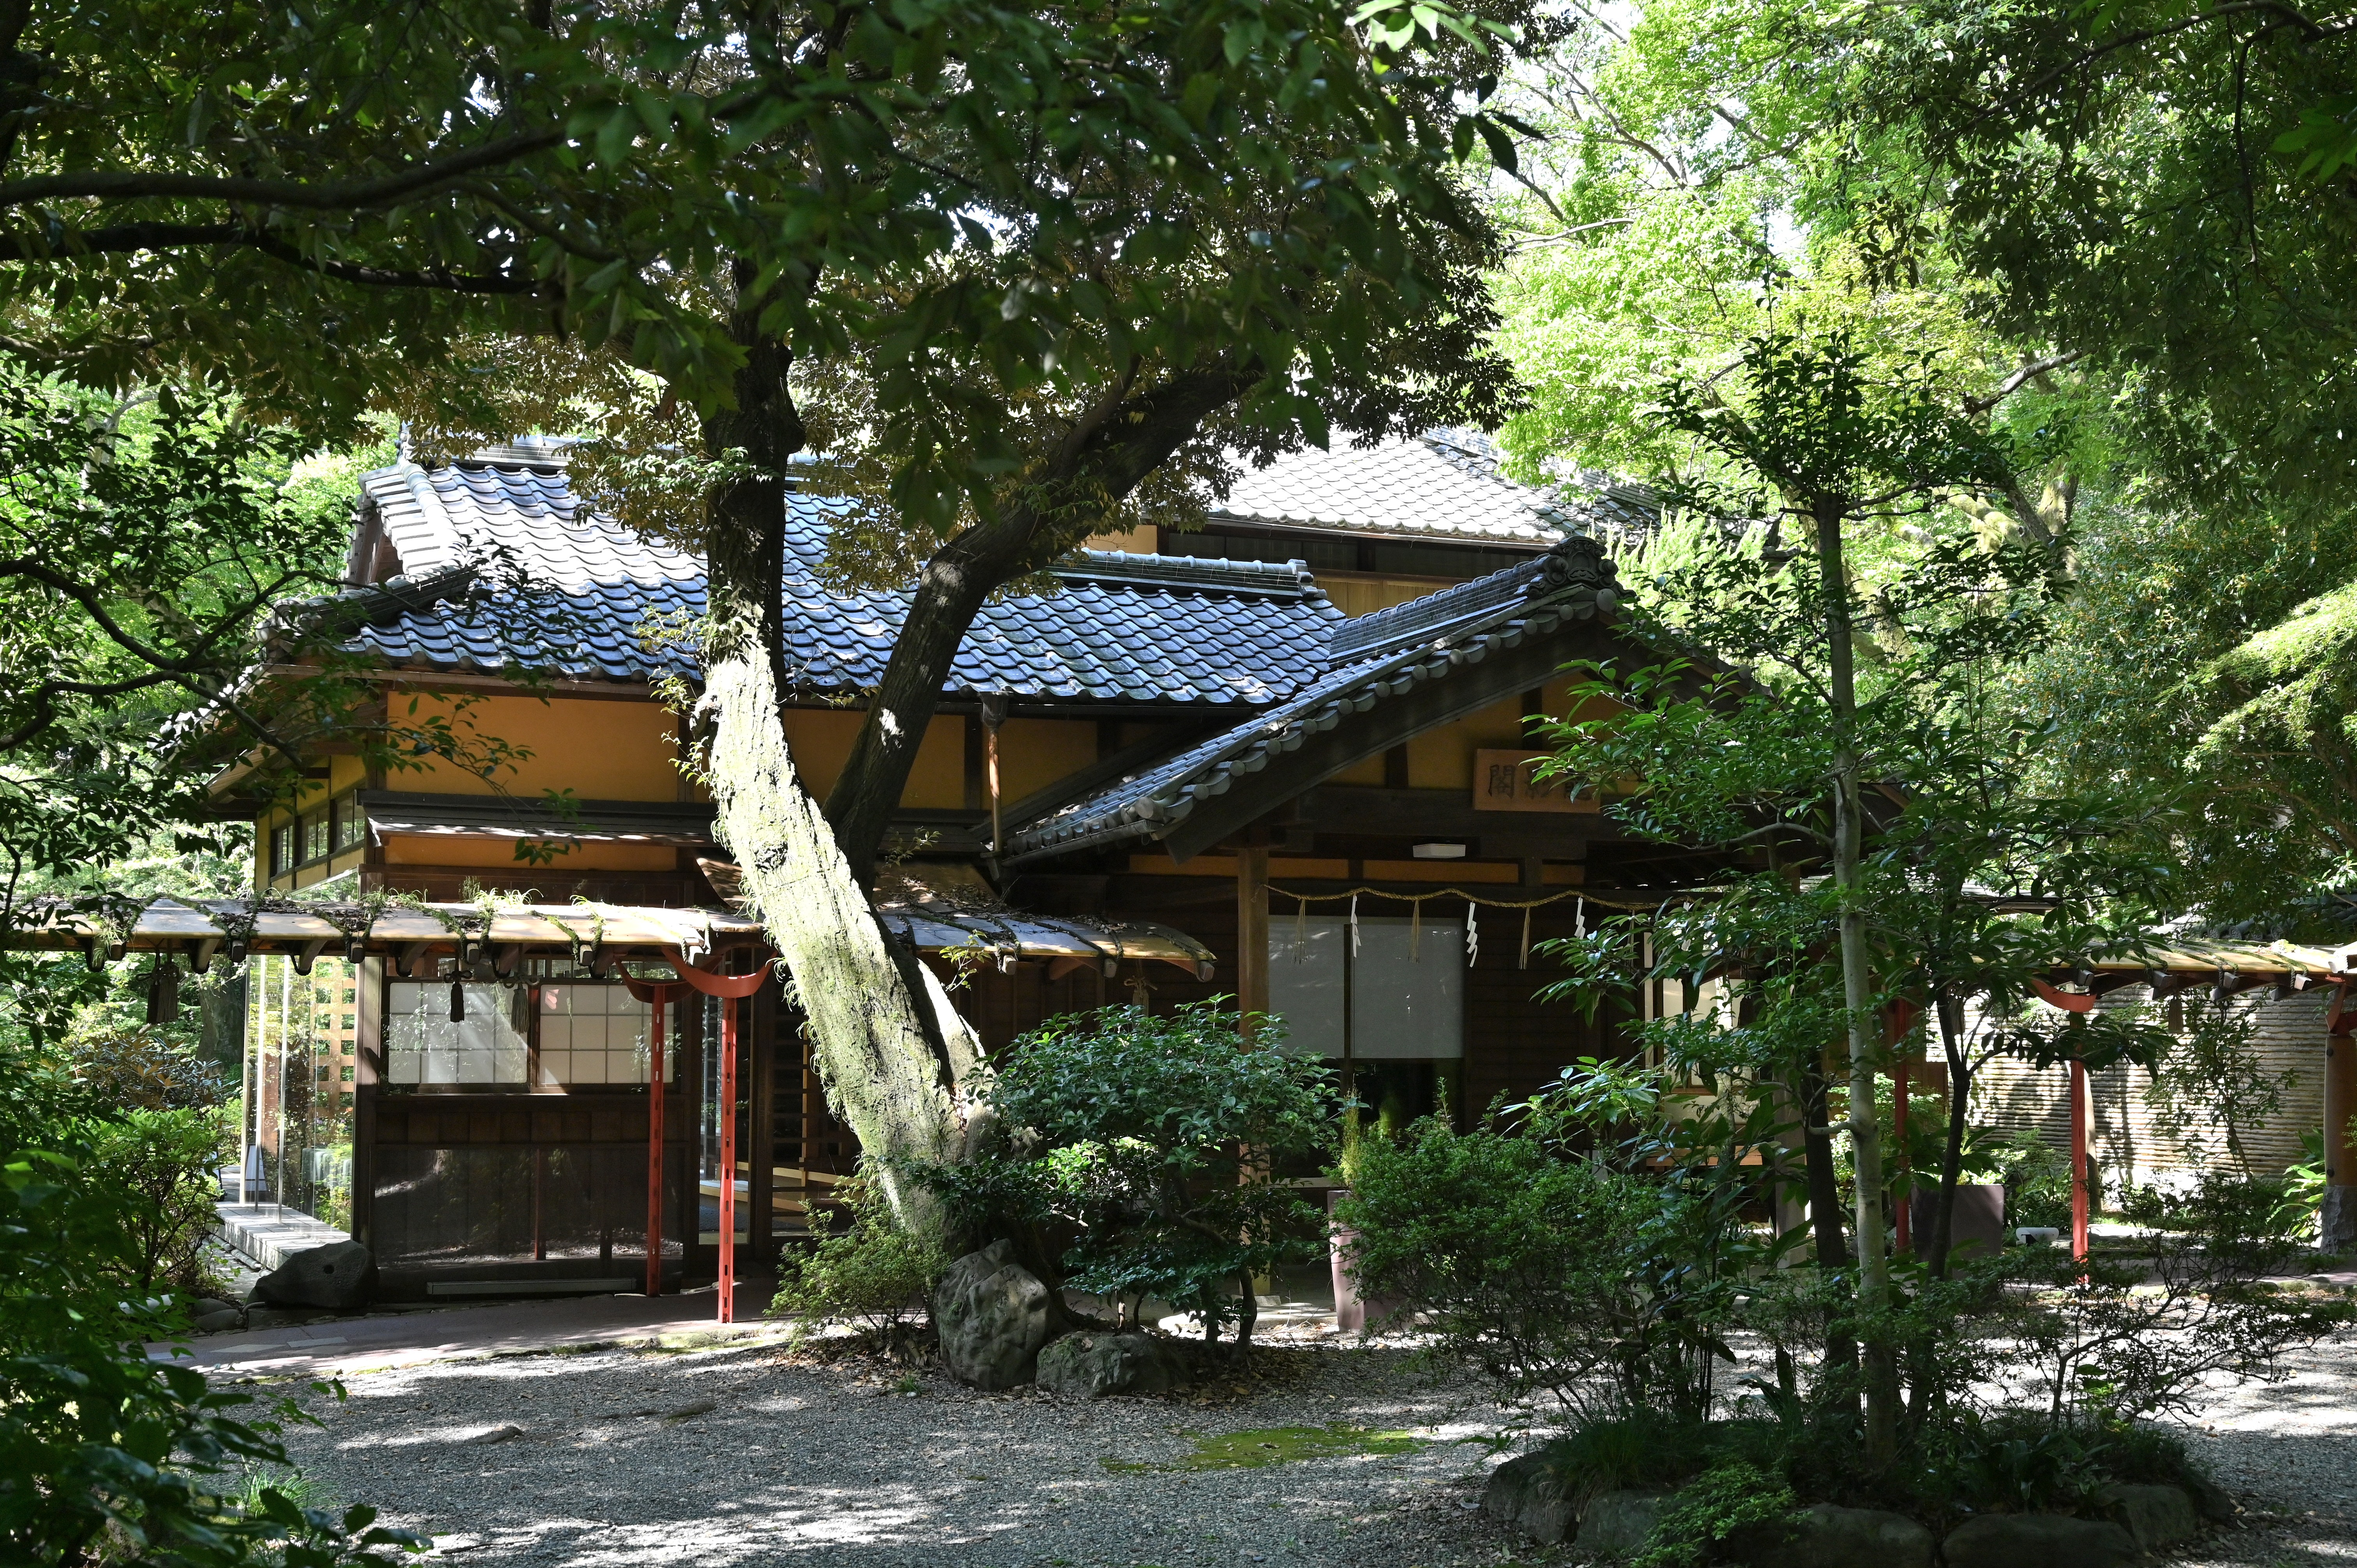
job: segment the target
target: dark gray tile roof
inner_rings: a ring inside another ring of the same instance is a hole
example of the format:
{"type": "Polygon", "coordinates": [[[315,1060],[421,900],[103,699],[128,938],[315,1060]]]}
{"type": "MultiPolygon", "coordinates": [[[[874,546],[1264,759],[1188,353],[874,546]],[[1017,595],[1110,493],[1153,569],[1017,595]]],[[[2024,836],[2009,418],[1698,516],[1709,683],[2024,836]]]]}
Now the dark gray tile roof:
{"type": "MultiPolygon", "coordinates": [[[[407,581],[341,596],[334,611],[361,619],[350,646],[390,663],[429,670],[493,673],[519,665],[569,679],[631,681],[697,672],[692,650],[661,634],[666,621],[683,628],[704,610],[705,571],[695,556],[644,541],[582,507],[554,463],[468,462],[428,470],[406,464],[367,476],[363,491],[400,555],[407,581]],[[418,584],[458,584],[436,602],[418,605],[418,584]]],[[[1082,552],[1056,568],[1062,593],[1010,597],[985,607],[961,649],[944,690],[1118,703],[1258,705],[1279,700],[1325,671],[1329,634],[1342,618],[1300,566],[1082,552]]],[[[879,679],[909,601],[905,593],[829,593],[817,581],[831,503],[797,495],[788,520],[787,651],[805,693],[865,691],[879,679]]]]}
{"type": "Polygon", "coordinates": [[[1617,547],[1633,546],[1659,528],[1661,503],[1652,489],[1597,470],[1579,470],[1549,488],[1530,487],[1505,476],[1505,455],[1488,435],[1477,431],[1437,428],[1415,437],[1389,439],[1371,447],[1313,448],[1286,455],[1264,469],[1247,468],[1237,478],[1226,500],[1211,509],[1207,521],[1220,525],[1364,538],[1382,538],[1543,549],[1577,532],[1592,534],[1617,547]]]}
{"type": "Polygon", "coordinates": [[[1577,529],[1577,519],[1546,493],[1504,478],[1496,449],[1479,433],[1438,429],[1413,438],[1388,440],[1372,447],[1312,448],[1286,455],[1265,468],[1247,468],[1236,478],[1226,499],[1210,510],[1211,522],[1233,526],[1295,529],[1363,537],[1394,537],[1485,545],[1549,546],[1577,529]]]}
{"type": "Polygon", "coordinates": [[[1617,597],[1615,568],[1594,540],[1581,535],[1517,566],[1346,624],[1337,638],[1337,667],[1287,700],[1132,777],[1032,822],[1010,825],[1008,860],[1162,835],[1209,800],[1347,718],[1502,649],[1611,607],[1617,597]]]}

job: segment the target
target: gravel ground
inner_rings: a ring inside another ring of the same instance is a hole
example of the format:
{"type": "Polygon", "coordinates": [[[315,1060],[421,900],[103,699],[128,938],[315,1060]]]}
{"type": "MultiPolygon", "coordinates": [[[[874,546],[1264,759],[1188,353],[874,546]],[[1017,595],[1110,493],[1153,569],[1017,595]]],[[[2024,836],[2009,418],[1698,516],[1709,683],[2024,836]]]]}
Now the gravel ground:
{"type": "MultiPolygon", "coordinates": [[[[1502,1415],[1465,1387],[1434,1386],[1398,1348],[1347,1347],[1305,1336],[1261,1351],[1254,1384],[1215,1383],[1174,1398],[1065,1402],[1035,1392],[982,1395],[926,1373],[914,1394],[898,1391],[900,1374],[871,1361],[819,1361],[770,1348],[519,1356],[356,1375],[347,1399],[303,1398],[323,1424],[292,1433],[289,1450],[331,1498],[378,1502],[387,1521],[427,1533],[463,1562],[816,1563],[850,1568],[1079,1568],[1311,1563],[1408,1568],[1570,1562],[1571,1552],[1510,1538],[1477,1510],[1488,1453],[1469,1437],[1497,1429],[1502,1415]],[[1197,1439],[1287,1426],[1411,1432],[1423,1442],[1405,1452],[1347,1453],[1242,1468],[1166,1469],[1197,1453],[1197,1439]]],[[[2185,1561],[2238,1568],[2344,1568],[2357,1557],[2357,1340],[2340,1340],[2297,1357],[2288,1382],[2219,1389],[2191,1434],[2194,1449],[2246,1506],[2242,1523],[2197,1541],[2185,1561]]]]}
{"type": "Polygon", "coordinates": [[[386,1522],[428,1533],[471,1563],[822,1563],[845,1568],[1308,1563],[1428,1567],[1508,1560],[1513,1544],[1477,1511],[1486,1450],[1460,1440],[1499,1425],[1498,1412],[1410,1370],[1405,1351],[1295,1343],[1260,1351],[1255,1385],[1213,1384],[1187,1396],[1065,1402],[1035,1392],[982,1395],[927,1373],[915,1394],[896,1391],[899,1375],[871,1362],[819,1362],[771,1349],[517,1357],[353,1376],[346,1401],[306,1397],[323,1425],[291,1434],[289,1451],[332,1498],[376,1501],[386,1522]],[[1242,1468],[1157,1469],[1197,1454],[1197,1438],[1281,1427],[1332,1425],[1414,1434],[1424,1441],[1405,1452],[1349,1453],[1242,1468]]]}

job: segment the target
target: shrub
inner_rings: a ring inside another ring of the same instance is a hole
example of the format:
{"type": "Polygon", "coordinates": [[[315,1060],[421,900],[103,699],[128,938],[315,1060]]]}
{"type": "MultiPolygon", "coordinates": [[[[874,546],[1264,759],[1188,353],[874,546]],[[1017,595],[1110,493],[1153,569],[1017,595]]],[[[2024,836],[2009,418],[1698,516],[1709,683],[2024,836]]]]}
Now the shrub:
{"type": "Polygon", "coordinates": [[[354,1507],[337,1515],[300,1506],[281,1485],[248,1486],[249,1470],[284,1471],[289,1461],[277,1434],[302,1412],[287,1399],[259,1408],[253,1392],[211,1389],[195,1369],[149,1360],[142,1342],[169,1336],[178,1314],[166,1298],[124,1290],[124,1282],[145,1267],[144,1249],[130,1242],[132,1201],[92,1137],[99,1124],[69,1113],[78,1099],[57,1062],[0,1044],[0,1561],[58,1563],[113,1560],[210,1565],[388,1563],[394,1550],[425,1542],[373,1525],[373,1509],[354,1507]]]}
{"type": "Polygon", "coordinates": [[[211,1293],[216,1286],[202,1258],[202,1245],[214,1221],[218,1183],[213,1169],[224,1132],[221,1116],[210,1111],[131,1109],[113,1120],[92,1121],[86,1129],[93,1172],[121,1197],[124,1240],[117,1266],[127,1287],[144,1294],[163,1284],[192,1296],[211,1293]]]}
{"type": "Polygon", "coordinates": [[[996,1122],[985,1145],[965,1165],[912,1166],[912,1174],[943,1197],[956,1224],[976,1236],[1027,1235],[1029,1254],[1047,1265],[1041,1233],[1059,1229],[1074,1238],[1060,1258],[1064,1283],[1125,1304],[1151,1296],[1197,1310],[1210,1339],[1234,1320],[1240,1346],[1248,1340],[1254,1315],[1253,1277],[1281,1262],[1315,1258],[1323,1249],[1317,1211],[1269,1176],[1277,1159],[1331,1149],[1337,1108],[1327,1069],[1315,1059],[1284,1055],[1275,1020],[1259,1020],[1250,1042],[1215,1000],[1157,1016],[1133,1005],[1057,1018],[1009,1046],[982,1094],[996,1122]]]}
{"type": "Polygon", "coordinates": [[[812,1250],[781,1263],[780,1283],[770,1311],[802,1319],[795,1338],[800,1339],[813,1323],[846,1322],[856,1325],[868,1340],[889,1352],[901,1355],[910,1348],[915,1326],[926,1314],[925,1299],[945,1262],[940,1248],[908,1230],[896,1219],[882,1191],[863,1165],[862,1173],[837,1189],[847,1201],[851,1222],[840,1231],[815,1232],[812,1250]]]}
{"type": "Polygon", "coordinates": [[[1996,1140],[1986,1156],[2006,1188],[2006,1216],[2008,1226],[2051,1226],[2067,1230],[2072,1222],[2072,1188],[2069,1156],[2050,1147],[2033,1133],[2019,1130],[1996,1140]]]}
{"type": "Polygon", "coordinates": [[[2279,1376],[2282,1354],[2357,1321],[2357,1303],[2297,1287],[2278,1289],[2267,1277],[2290,1268],[2306,1250],[2305,1216],[2286,1202],[2281,1180],[2212,1175],[2167,1214],[2170,1228],[2153,1237],[2143,1258],[2072,1260],[2066,1249],[2026,1250],[2007,1260],[2016,1288],[1979,1330],[2012,1338],[2012,1384],[2006,1403],[2046,1412],[2054,1423],[2118,1425],[2158,1414],[2186,1411],[2207,1380],[2217,1374],[2266,1380],[2279,1376]]]}
{"type": "Polygon", "coordinates": [[[1682,1488],[1660,1520],[1631,1568],[1698,1568],[1721,1543],[1740,1538],[1748,1544],[1766,1545],[1780,1538],[1798,1509],[1798,1498],[1786,1477],[1749,1459],[1736,1457],[1721,1460],[1682,1488]]]}
{"type": "Polygon", "coordinates": [[[94,1106],[105,1111],[205,1109],[221,1105],[232,1090],[217,1067],[191,1047],[153,1027],[121,1024],[102,1011],[92,1010],[79,1017],[64,1042],[74,1078],[94,1106]]]}
{"type": "Polygon", "coordinates": [[[1352,1194],[1337,1217],[1358,1232],[1353,1266],[1362,1293],[1397,1297],[1426,1314],[1432,1356],[1475,1369],[1516,1401],[1543,1392],[1576,1417],[1597,1419],[1650,1407],[1688,1422],[1711,1412],[1717,1363],[1733,1359],[1726,1343],[1745,1275],[1776,1251],[1751,1234],[1740,1217],[1749,1180],[1737,1162],[1715,1155],[1752,1133],[1706,1110],[1672,1119],[1656,1073],[1582,1063],[1519,1112],[1514,1123],[1458,1134],[1436,1120],[1419,1122],[1399,1142],[1369,1141],[1361,1149],[1352,1194]]]}

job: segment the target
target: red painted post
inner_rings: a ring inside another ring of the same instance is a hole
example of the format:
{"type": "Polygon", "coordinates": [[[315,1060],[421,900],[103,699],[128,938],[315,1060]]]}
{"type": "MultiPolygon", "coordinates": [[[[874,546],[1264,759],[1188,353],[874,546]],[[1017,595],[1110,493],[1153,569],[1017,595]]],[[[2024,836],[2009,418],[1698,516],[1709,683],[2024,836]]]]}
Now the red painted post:
{"type": "Polygon", "coordinates": [[[2070,1063],[2072,1192],[2072,1237],[2074,1261],[2083,1261],[2089,1253],[2089,1195],[2086,1183],[2088,1138],[2085,1068],[2083,1062],[2074,1059],[2070,1063]]]}
{"type": "Polygon", "coordinates": [[[648,1194],[646,1240],[646,1295],[660,1296],[662,1253],[662,1186],[664,1143],[665,1025],[672,987],[657,986],[654,990],[650,1049],[648,1194]]]}
{"type": "Polygon", "coordinates": [[[718,1301],[718,1323],[728,1324],[735,1322],[734,1299],[736,1285],[736,1128],[737,1028],[736,998],[723,998],[721,1005],[722,1035],[719,1090],[718,1301]]]}
{"type": "Polygon", "coordinates": [[[718,1283],[717,1321],[733,1324],[736,1281],[735,1191],[737,1021],[734,1004],[757,992],[768,978],[768,961],[758,964],[749,974],[724,975],[699,969],[674,952],[666,955],[681,981],[699,993],[722,1000],[719,1099],[718,1283]]]}

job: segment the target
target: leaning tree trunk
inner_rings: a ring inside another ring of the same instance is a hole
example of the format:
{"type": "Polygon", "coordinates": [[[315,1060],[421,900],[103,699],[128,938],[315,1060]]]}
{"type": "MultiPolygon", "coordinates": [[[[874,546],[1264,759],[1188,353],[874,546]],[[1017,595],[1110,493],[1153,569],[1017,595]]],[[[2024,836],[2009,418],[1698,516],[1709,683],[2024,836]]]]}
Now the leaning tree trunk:
{"type": "Polygon", "coordinates": [[[1964,1047],[1961,1001],[1943,991],[1934,1001],[1950,1078],[1947,1121],[1940,1180],[1927,1259],[1929,1273],[1934,1278],[1946,1278],[1953,1240],[1953,1219],[1962,1165],[1962,1154],[1970,1100],[1971,1066],[1964,1047]]]}
{"type": "Polygon", "coordinates": [[[1853,628],[1841,531],[1846,509],[1831,498],[1812,498],[1828,643],[1828,682],[1836,747],[1834,762],[1834,884],[1838,904],[1838,943],[1846,1016],[1849,1068],[1848,1127],[1853,1144],[1860,1305],[1865,1316],[1865,1435],[1869,1463],[1878,1469],[1895,1455],[1898,1393],[1894,1347],[1879,1326],[1891,1305],[1889,1268],[1884,1236],[1883,1169],[1878,1128],[1876,1077],[1880,1041],[1873,1013],[1874,983],[1867,944],[1863,910],[1861,760],[1857,749],[1853,628]]]}
{"type": "Polygon", "coordinates": [[[919,576],[903,625],[852,750],[826,801],[826,813],[856,875],[866,881],[966,632],[988,596],[1009,582],[1047,564],[1099,524],[1215,412],[1243,393],[1256,377],[1253,367],[1215,364],[1177,374],[1141,393],[1108,402],[1080,421],[1027,478],[1027,483],[990,518],[974,522],[934,553],[919,576]]]}
{"type": "Polygon", "coordinates": [[[920,1233],[940,1234],[940,1208],[909,1179],[898,1162],[956,1158],[972,1129],[962,1090],[979,1061],[978,1044],[931,971],[888,935],[790,755],[782,722],[782,567],[786,491],[781,474],[803,435],[787,388],[785,348],[758,332],[749,304],[731,322],[748,359],[737,379],[737,406],[707,423],[707,446],[745,451],[758,473],[726,484],[707,503],[708,626],[704,650],[704,714],[711,725],[706,765],[722,838],[743,870],[746,897],[790,970],[831,1104],[859,1139],[897,1215],[920,1233]]]}

